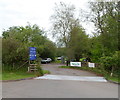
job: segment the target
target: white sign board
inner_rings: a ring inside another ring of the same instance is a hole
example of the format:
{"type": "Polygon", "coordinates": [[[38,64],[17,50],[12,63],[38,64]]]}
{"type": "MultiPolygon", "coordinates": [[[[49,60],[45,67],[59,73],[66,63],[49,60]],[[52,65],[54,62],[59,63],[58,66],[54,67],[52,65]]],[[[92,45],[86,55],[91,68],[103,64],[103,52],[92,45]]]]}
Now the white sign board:
{"type": "Polygon", "coordinates": [[[93,68],[95,67],[95,63],[88,63],[89,68],[90,67],[94,67],[93,68]]]}
{"type": "Polygon", "coordinates": [[[70,66],[74,66],[81,67],[81,62],[70,62],[70,66]]]}

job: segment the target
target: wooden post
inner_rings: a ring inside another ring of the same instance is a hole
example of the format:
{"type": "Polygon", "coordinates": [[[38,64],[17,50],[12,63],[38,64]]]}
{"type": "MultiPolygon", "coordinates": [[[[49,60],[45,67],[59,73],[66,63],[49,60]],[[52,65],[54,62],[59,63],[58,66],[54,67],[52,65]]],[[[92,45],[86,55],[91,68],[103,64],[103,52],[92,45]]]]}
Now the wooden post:
{"type": "Polygon", "coordinates": [[[29,61],[28,72],[30,72],[30,59],[29,61]]]}
{"type": "Polygon", "coordinates": [[[114,69],[112,65],[112,71],[110,75],[111,76],[113,76],[113,71],[114,69]]]}

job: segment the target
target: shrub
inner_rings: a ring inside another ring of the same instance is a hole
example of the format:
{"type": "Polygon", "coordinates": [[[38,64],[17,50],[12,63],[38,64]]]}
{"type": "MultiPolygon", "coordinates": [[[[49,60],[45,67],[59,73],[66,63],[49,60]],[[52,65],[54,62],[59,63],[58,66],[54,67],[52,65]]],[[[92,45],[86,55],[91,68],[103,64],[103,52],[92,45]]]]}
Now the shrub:
{"type": "Polygon", "coordinates": [[[103,69],[109,72],[111,72],[111,71],[115,73],[119,71],[120,69],[119,65],[120,66],[119,60],[120,62],[120,58],[118,56],[120,55],[120,51],[116,51],[112,56],[108,56],[102,57],[100,59],[101,67],[102,65],[103,69]]]}
{"type": "Polygon", "coordinates": [[[37,67],[37,71],[35,73],[36,76],[43,76],[44,74],[42,69],[39,65],[39,67],[37,67]]]}

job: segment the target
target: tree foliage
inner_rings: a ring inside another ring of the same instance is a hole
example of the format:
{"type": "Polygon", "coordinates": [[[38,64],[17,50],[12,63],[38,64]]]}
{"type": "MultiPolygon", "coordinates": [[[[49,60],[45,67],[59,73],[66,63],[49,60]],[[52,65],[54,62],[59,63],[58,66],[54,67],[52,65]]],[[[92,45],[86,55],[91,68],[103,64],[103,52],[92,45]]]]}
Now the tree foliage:
{"type": "Polygon", "coordinates": [[[53,27],[53,35],[58,39],[59,43],[61,43],[63,47],[67,48],[66,49],[66,53],[65,55],[70,59],[74,59],[79,60],[80,56],[81,58],[83,53],[84,54],[87,50],[88,45],[87,44],[88,37],[85,33],[85,31],[80,24],[79,19],[78,20],[75,16],[75,7],[72,5],[68,5],[62,2],[60,2],[60,4],[55,6],[55,11],[51,18],[52,19],[53,27]]]}
{"type": "Polygon", "coordinates": [[[90,5],[91,13],[92,15],[91,20],[94,24],[96,28],[96,34],[99,34],[99,40],[101,44],[102,48],[102,51],[103,55],[108,55],[113,52],[114,53],[117,49],[118,51],[118,22],[119,24],[118,20],[119,14],[118,15],[117,3],[115,2],[91,2],[90,5]]]}
{"type": "Polygon", "coordinates": [[[71,59],[76,59],[78,62],[80,58],[84,56],[82,55],[87,55],[88,51],[88,47],[89,49],[88,44],[88,34],[87,36],[83,28],[81,27],[83,26],[76,26],[71,30],[70,35],[70,40],[69,44],[68,51],[69,54],[67,55],[69,55],[71,59]]]}
{"type": "Polygon", "coordinates": [[[48,39],[43,35],[44,33],[44,31],[40,29],[37,25],[28,25],[24,27],[20,26],[21,27],[17,26],[11,27],[7,30],[3,32],[2,45],[3,45],[2,49],[3,63],[3,64],[7,64],[12,66],[14,64],[21,64],[29,60],[29,47],[36,47],[37,49],[37,58],[39,58],[50,57],[54,59],[55,55],[55,46],[53,42],[48,39]]]}
{"type": "Polygon", "coordinates": [[[113,55],[109,56],[102,57],[100,58],[101,64],[102,67],[103,65],[103,68],[109,72],[112,72],[110,71],[115,72],[119,72],[120,68],[119,66],[120,66],[119,60],[120,62],[119,54],[120,56],[120,51],[116,51],[113,55]]]}
{"type": "Polygon", "coordinates": [[[52,31],[54,37],[55,36],[58,40],[57,42],[63,46],[68,47],[68,43],[70,39],[70,32],[75,25],[78,24],[78,19],[76,19],[74,14],[75,10],[75,9],[74,5],[68,5],[62,2],[61,1],[59,5],[56,4],[54,11],[54,13],[51,17],[52,25],[53,23],[53,27],[52,31]]]}

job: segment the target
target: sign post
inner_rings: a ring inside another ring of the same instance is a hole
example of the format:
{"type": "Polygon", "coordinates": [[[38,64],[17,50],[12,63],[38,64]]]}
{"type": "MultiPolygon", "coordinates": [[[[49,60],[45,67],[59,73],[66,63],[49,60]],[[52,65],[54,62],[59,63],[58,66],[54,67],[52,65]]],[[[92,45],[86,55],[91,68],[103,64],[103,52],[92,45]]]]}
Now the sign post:
{"type": "Polygon", "coordinates": [[[36,60],[37,56],[36,58],[36,47],[29,47],[29,63],[28,72],[33,71],[38,69],[36,69],[37,65],[38,64],[31,64],[31,60],[32,61],[36,60]]]}

